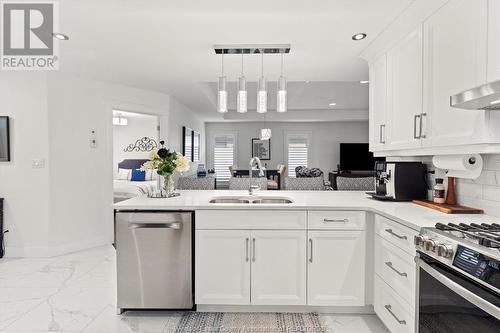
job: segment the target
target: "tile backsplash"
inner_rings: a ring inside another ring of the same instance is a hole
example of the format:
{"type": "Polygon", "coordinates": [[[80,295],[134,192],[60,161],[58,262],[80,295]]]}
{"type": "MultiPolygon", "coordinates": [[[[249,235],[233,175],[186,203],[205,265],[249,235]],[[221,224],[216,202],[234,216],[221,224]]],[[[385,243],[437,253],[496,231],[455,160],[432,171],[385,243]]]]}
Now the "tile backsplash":
{"type": "Polygon", "coordinates": [[[467,205],[472,207],[484,209],[486,214],[500,217],[500,155],[482,155],[484,163],[482,172],[479,178],[474,180],[466,179],[457,179],[456,189],[457,199],[460,204],[467,205]]]}

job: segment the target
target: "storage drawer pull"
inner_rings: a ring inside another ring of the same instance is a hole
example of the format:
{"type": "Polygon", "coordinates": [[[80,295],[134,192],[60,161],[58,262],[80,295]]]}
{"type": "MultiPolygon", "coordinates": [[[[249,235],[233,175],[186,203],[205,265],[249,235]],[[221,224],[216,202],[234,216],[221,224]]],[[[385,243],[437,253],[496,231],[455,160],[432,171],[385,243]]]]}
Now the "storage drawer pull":
{"type": "Polygon", "coordinates": [[[392,315],[397,322],[402,325],[406,325],[406,321],[405,320],[401,320],[393,313],[391,305],[388,304],[384,306],[388,312],[392,315]]]}
{"type": "Polygon", "coordinates": [[[398,238],[403,240],[407,240],[407,236],[398,235],[397,233],[394,233],[392,229],[385,229],[386,232],[398,238]]]}
{"type": "Polygon", "coordinates": [[[348,218],[340,219],[331,219],[325,218],[322,220],[326,223],[348,223],[349,221],[349,219],[348,218]]]}
{"type": "Polygon", "coordinates": [[[394,269],[392,262],[388,261],[390,262],[385,262],[385,265],[392,269],[395,272],[399,275],[405,277],[407,277],[407,273],[398,271],[395,267],[394,269]]]}

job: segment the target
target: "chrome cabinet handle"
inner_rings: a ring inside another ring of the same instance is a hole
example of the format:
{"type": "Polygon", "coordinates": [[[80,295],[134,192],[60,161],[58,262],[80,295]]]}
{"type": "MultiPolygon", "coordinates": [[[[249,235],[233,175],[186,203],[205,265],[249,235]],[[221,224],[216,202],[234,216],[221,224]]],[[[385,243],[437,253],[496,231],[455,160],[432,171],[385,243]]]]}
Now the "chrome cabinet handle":
{"type": "Polygon", "coordinates": [[[386,232],[400,239],[407,240],[407,236],[402,235],[404,236],[402,236],[397,234],[392,231],[392,229],[385,229],[386,232]]]}
{"type": "Polygon", "coordinates": [[[256,240],[254,237],[252,240],[253,245],[252,243],[252,261],[255,262],[256,260],[256,250],[255,248],[256,240]]]}
{"type": "Polygon", "coordinates": [[[427,134],[423,133],[423,118],[426,117],[427,117],[427,113],[422,113],[420,117],[420,133],[419,138],[426,138],[426,135],[427,134]]]}
{"type": "Polygon", "coordinates": [[[340,219],[331,219],[325,218],[322,220],[326,223],[348,223],[349,221],[349,219],[348,218],[340,219]]]}
{"type": "Polygon", "coordinates": [[[382,138],[382,124],[380,124],[379,127],[379,143],[383,143],[382,138]]]}
{"type": "Polygon", "coordinates": [[[395,272],[399,275],[405,277],[407,277],[407,273],[403,272],[401,272],[395,268],[393,266],[392,262],[388,261],[390,262],[385,262],[385,265],[392,269],[395,272]]]}
{"type": "Polygon", "coordinates": [[[414,118],[414,129],[413,127],[414,135],[414,139],[418,139],[421,138],[421,123],[422,123],[421,119],[421,115],[415,115],[414,118]],[[419,133],[417,135],[417,118],[420,125],[419,133]]]}
{"type": "Polygon", "coordinates": [[[250,261],[249,260],[249,238],[246,238],[246,262],[250,261]]]}
{"type": "Polygon", "coordinates": [[[406,325],[406,321],[405,320],[401,320],[393,313],[391,305],[388,304],[384,306],[387,311],[391,314],[398,323],[402,325],[406,325]]]}
{"type": "Polygon", "coordinates": [[[386,126],[384,123],[382,126],[383,132],[382,130],[383,134],[382,136],[383,140],[382,138],[382,144],[385,144],[386,143],[385,139],[386,141],[386,132],[385,130],[386,126]]]}
{"type": "Polygon", "coordinates": [[[309,239],[310,251],[309,262],[312,263],[313,261],[313,241],[311,238],[309,239]]]}

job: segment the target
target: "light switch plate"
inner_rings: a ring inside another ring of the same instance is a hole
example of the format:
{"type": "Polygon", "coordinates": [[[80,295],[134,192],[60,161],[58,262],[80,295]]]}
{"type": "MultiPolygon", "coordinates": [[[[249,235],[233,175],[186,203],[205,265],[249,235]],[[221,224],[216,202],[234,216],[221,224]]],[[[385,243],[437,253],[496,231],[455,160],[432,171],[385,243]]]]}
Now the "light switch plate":
{"type": "Polygon", "coordinates": [[[45,160],[43,159],[33,159],[32,162],[32,168],[36,169],[37,168],[44,168],[45,166],[45,160]]]}

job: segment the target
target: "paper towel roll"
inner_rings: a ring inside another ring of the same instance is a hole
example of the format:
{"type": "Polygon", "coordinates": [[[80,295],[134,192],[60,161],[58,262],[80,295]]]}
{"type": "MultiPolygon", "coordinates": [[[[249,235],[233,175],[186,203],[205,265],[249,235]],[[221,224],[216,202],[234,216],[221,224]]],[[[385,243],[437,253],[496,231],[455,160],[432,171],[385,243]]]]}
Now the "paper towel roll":
{"type": "Polygon", "coordinates": [[[481,173],[483,166],[483,161],[481,155],[477,154],[469,154],[467,155],[446,155],[434,156],[432,160],[433,164],[436,168],[443,169],[448,171],[447,176],[452,177],[474,179],[478,178],[481,173]]]}

